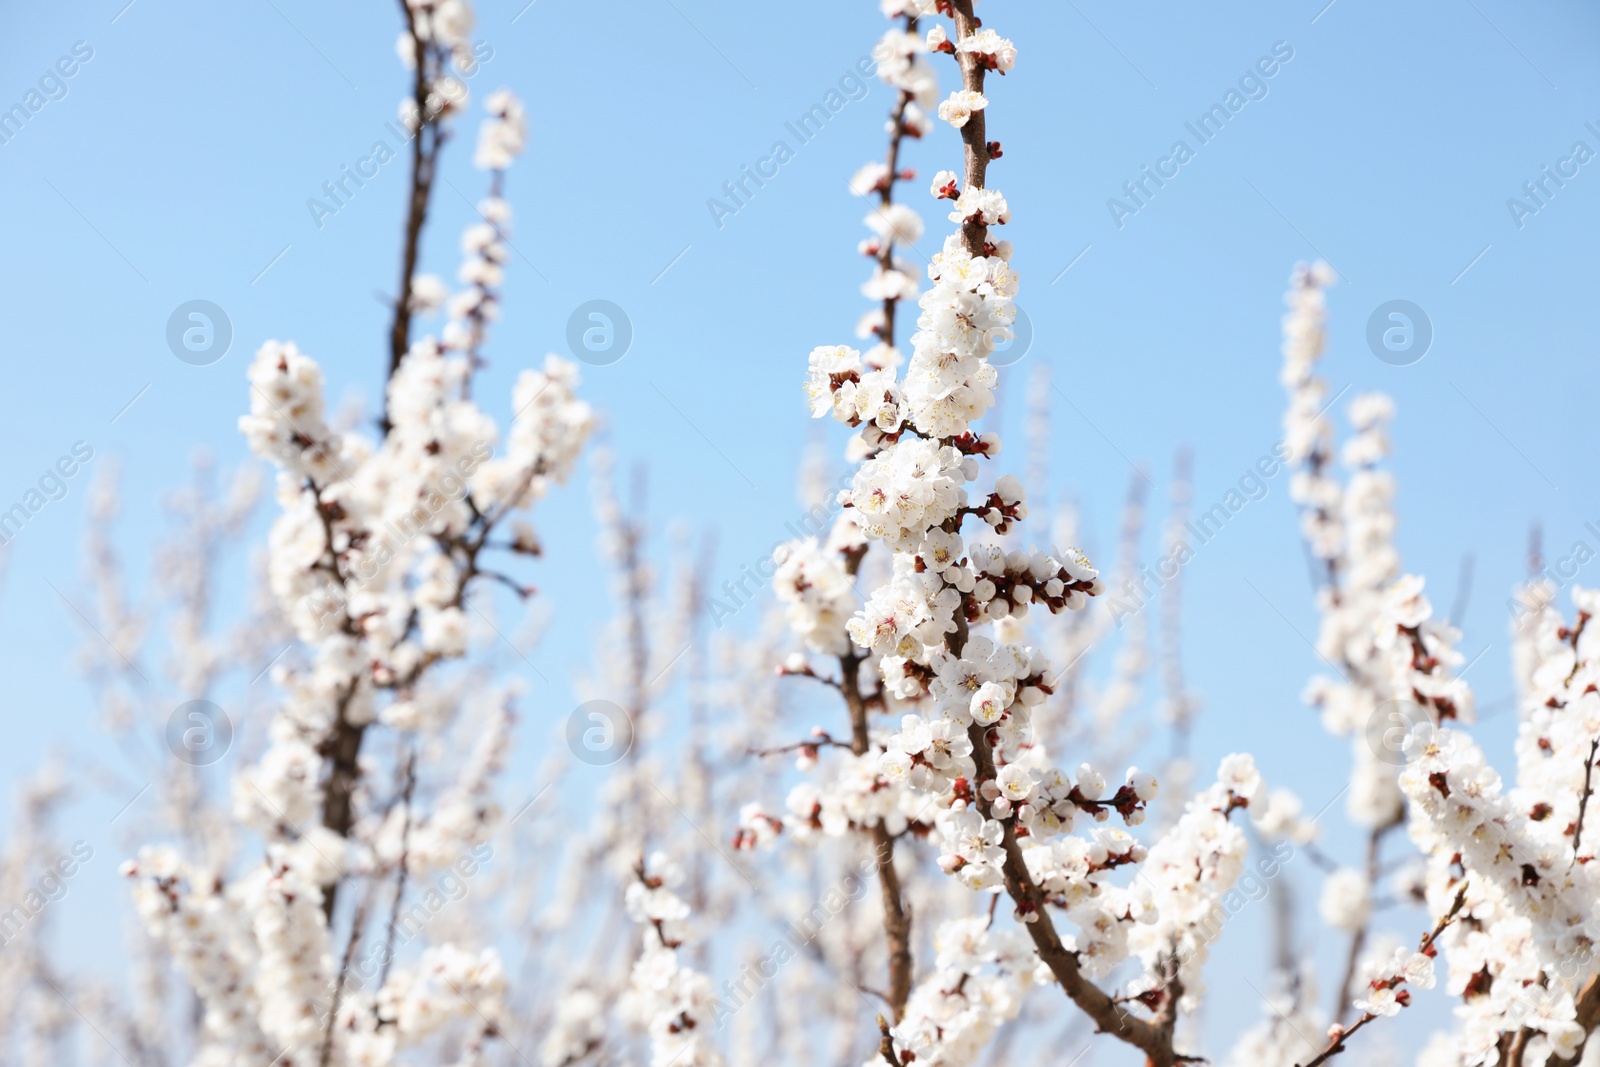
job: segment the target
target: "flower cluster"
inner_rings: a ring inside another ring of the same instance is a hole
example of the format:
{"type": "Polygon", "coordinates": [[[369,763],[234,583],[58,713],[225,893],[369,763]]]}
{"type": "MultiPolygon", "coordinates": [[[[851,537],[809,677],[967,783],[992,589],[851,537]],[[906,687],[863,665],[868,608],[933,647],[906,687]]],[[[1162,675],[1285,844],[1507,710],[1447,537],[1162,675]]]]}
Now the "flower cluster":
{"type": "Polygon", "coordinates": [[[943,922],[934,934],[935,969],[917,986],[907,1004],[905,1016],[889,1033],[901,1061],[936,1067],[967,1067],[975,1062],[1000,1026],[1016,1017],[1030,988],[1050,982],[1048,970],[1039,961],[1025,934],[1019,931],[996,930],[981,918],[970,918],[943,922]]]}
{"type": "Polygon", "coordinates": [[[971,90],[958,90],[951,93],[938,107],[938,117],[955,128],[959,129],[965,126],[974,112],[980,111],[987,107],[988,101],[982,93],[971,90]]]}
{"type": "Polygon", "coordinates": [[[814,416],[830,414],[837,420],[851,426],[867,423],[880,435],[888,438],[898,433],[903,422],[899,384],[895,379],[893,370],[887,368],[867,369],[858,350],[843,346],[815,348],[810,357],[810,378],[806,387],[814,416]]]}
{"type": "Polygon", "coordinates": [[[416,134],[465,109],[468,97],[466,85],[456,72],[471,76],[478,68],[478,54],[469,37],[475,24],[475,12],[468,0],[404,0],[407,26],[396,41],[396,53],[405,68],[418,74],[416,92],[402,100],[399,110],[401,122],[416,134]]]}
{"type": "Polygon", "coordinates": [[[1168,985],[1174,976],[1183,993],[1179,1006],[1188,1011],[1197,1007],[1206,990],[1202,971],[1225,912],[1220,903],[1243,872],[1249,844],[1244,832],[1228,818],[1231,812],[1264,795],[1260,776],[1249,754],[1233,754],[1222,759],[1215,784],[1193,797],[1177,824],[1150,848],[1148,858],[1141,868],[1141,882],[1149,887],[1152,920],[1134,926],[1129,936],[1130,948],[1144,963],[1146,975],[1142,985],[1152,989],[1168,985]]]}
{"type": "Polygon", "coordinates": [[[661,854],[652,855],[649,865],[640,865],[637,881],[628,888],[626,903],[629,917],[647,928],[622,1009],[650,1038],[652,1067],[682,1064],[692,1067],[718,1067],[723,1061],[712,1038],[717,1004],[710,979],[682,963],[678,954],[689,909],[671,888],[682,880],[682,873],[661,854]]]}
{"type": "Polygon", "coordinates": [[[1363,995],[1354,1001],[1355,1009],[1378,1016],[1392,1017],[1411,1002],[1410,993],[1406,986],[1426,990],[1435,985],[1433,958],[1430,951],[1412,951],[1398,948],[1389,960],[1370,965],[1362,978],[1363,995]]]}
{"type": "Polygon", "coordinates": [[[490,94],[484,104],[492,118],[481,126],[479,139],[474,156],[474,165],[480,169],[494,171],[505,170],[526,148],[527,128],[525,109],[520,100],[508,90],[500,89],[490,94]]]}
{"type": "Polygon", "coordinates": [[[846,626],[855,609],[854,589],[848,561],[854,550],[848,519],[841,518],[827,542],[820,545],[816,538],[806,538],[781,545],[774,557],[781,560],[774,574],[773,586],[791,627],[810,649],[820,653],[837,656],[847,653],[850,647],[846,626]],[[845,542],[842,548],[836,544],[842,538],[845,542]]]}
{"type": "MultiPolygon", "coordinates": [[[[505,978],[497,955],[446,939],[426,946],[404,967],[387,956],[378,985],[368,990],[348,974],[367,910],[358,907],[342,954],[335,945],[340,890],[360,879],[375,901],[382,879],[395,878],[397,913],[407,880],[458,870],[484,846],[501,821],[493,781],[505,762],[512,719],[511,694],[497,689],[486,715],[464,714],[462,690],[434,665],[467,657],[472,643],[467,616],[481,575],[517,584],[498,568],[497,553],[531,554],[538,545],[530,526],[494,542],[490,537],[571,474],[594,419],[577,395],[576,370],[556,357],[516,379],[513,418],[506,434],[470,396],[485,324],[497,316],[510,212],[498,193],[504,169],[523,148],[522,104],[504,90],[491,96],[477,162],[494,173],[483,216],[462,238],[464,291],[453,297],[436,277],[411,277],[396,310],[408,330],[412,316],[448,310],[442,332],[417,338],[400,354],[387,385],[383,436],[335,428],[326,411],[321,370],[291,342],[262,344],[249,368],[250,412],[238,423],[253,452],[278,467],[278,514],[270,534],[266,581],[299,649],[271,668],[281,698],[256,758],[233,775],[233,833],[255,832],[265,859],[242,874],[150,847],[127,867],[146,928],[179,963],[204,1012],[196,1063],[270,1062],[390,1064],[426,1042],[445,1039],[472,1063],[503,1024],[505,978]],[[432,773],[425,805],[416,793],[416,752],[441,752],[461,719],[475,737],[454,773],[432,773]],[[400,758],[398,792],[391,792],[363,738],[385,732],[400,758]]],[[[438,93],[441,65],[467,42],[472,10],[459,0],[411,0],[405,41],[424,54],[423,90],[438,93]]]]}
{"type": "Polygon", "coordinates": [[[955,519],[959,509],[968,504],[964,483],[976,474],[976,462],[956,448],[933,439],[917,438],[902,441],[871,459],[858,470],[849,489],[840,491],[840,503],[855,510],[853,517],[863,533],[903,553],[918,549],[931,530],[955,519]]]}
{"type": "MultiPolygon", "coordinates": [[[[1588,866],[1573,863],[1572,843],[1542,827],[1547,820],[1537,801],[1504,792],[1501,780],[1472,741],[1457,730],[1445,728],[1410,742],[1416,757],[1400,777],[1411,808],[1411,837],[1430,859],[1428,901],[1438,912],[1452,895],[1462,899],[1465,921],[1440,939],[1450,966],[1449,992],[1463,998],[1460,1050],[1472,1066],[1496,1063],[1499,1034],[1525,1027],[1539,1031],[1539,1046],[1570,1057],[1586,1035],[1574,1022],[1574,996],[1588,968],[1572,966],[1573,961],[1592,960],[1600,935],[1600,922],[1589,904],[1599,888],[1588,866]]],[[[1395,1000],[1378,992],[1367,1000],[1389,1012],[1395,1000]]]]}

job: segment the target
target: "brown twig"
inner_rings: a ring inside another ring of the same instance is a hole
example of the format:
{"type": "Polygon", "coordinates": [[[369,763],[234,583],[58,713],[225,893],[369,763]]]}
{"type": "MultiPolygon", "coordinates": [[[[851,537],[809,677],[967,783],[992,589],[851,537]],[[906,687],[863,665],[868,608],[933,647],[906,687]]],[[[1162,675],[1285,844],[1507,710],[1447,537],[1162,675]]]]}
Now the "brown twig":
{"type": "Polygon", "coordinates": [[[881,1056],[889,1067],[903,1067],[895,1056],[893,1040],[888,1021],[879,1013],[877,1020],[881,1036],[879,1050],[881,1056]]]}
{"type": "MultiPolygon", "coordinates": [[[[1007,894],[1012,898],[1041,959],[1046,963],[1069,998],[1094,1021],[1100,1031],[1107,1033],[1145,1052],[1150,1067],[1170,1067],[1188,1060],[1173,1050],[1175,1014],[1164,1009],[1155,1021],[1142,1020],[1125,1012],[1112,997],[1082,975],[1076,955],[1065,947],[1044,905],[1043,896],[1029,875],[1011,820],[1003,820],[1003,872],[1007,894]]],[[[969,728],[979,783],[997,777],[986,728],[976,724],[969,728]]],[[[991,818],[989,802],[983,798],[981,789],[973,789],[982,816],[991,818]]],[[[1173,1004],[1181,994],[1174,981],[1166,992],[1173,1004]]]]}
{"type": "Polygon", "coordinates": [[[1525,1053],[1527,1045],[1532,1036],[1534,1031],[1526,1027],[1521,1027],[1511,1041],[1506,1053],[1505,1067],[1523,1067],[1525,1053]]]}
{"type": "Polygon", "coordinates": [[[1573,848],[1574,854],[1574,863],[1579,862],[1579,852],[1588,804],[1593,793],[1593,782],[1592,777],[1597,754],[1600,754],[1600,738],[1592,742],[1585,769],[1584,787],[1575,824],[1573,848]]]}
{"type": "MultiPolygon", "coordinates": [[[[1369,923],[1365,922],[1352,934],[1342,980],[1335,994],[1335,1009],[1332,1016],[1334,1023],[1342,1024],[1349,1011],[1352,995],[1351,988],[1355,981],[1362,951],[1365,946],[1369,923]]],[[[1368,836],[1365,874],[1369,887],[1375,884],[1381,874],[1381,841],[1388,831],[1399,825],[1399,816],[1382,826],[1373,827],[1368,836]]]]}
{"type": "Polygon", "coordinates": [[[319,1057],[319,1067],[328,1067],[331,1061],[335,1024],[352,962],[363,930],[368,902],[364,899],[355,914],[333,992],[319,1057]]]}
{"type": "MultiPolygon", "coordinates": [[[[900,880],[895,863],[895,840],[884,822],[880,820],[870,827],[884,913],[889,972],[888,1002],[897,1023],[903,1018],[913,981],[913,960],[911,946],[911,913],[904,899],[900,880]]],[[[871,747],[867,699],[860,691],[860,668],[864,658],[852,653],[839,658],[841,673],[841,689],[850,715],[852,728],[852,749],[858,756],[866,754],[871,747]]]]}
{"type": "Polygon", "coordinates": [[[1378,1017],[1368,1012],[1348,1029],[1340,1029],[1331,1040],[1329,1046],[1314,1058],[1306,1063],[1303,1067],[1319,1067],[1336,1055],[1345,1050],[1344,1042],[1350,1037],[1378,1017]]]}
{"type": "MultiPolygon", "coordinates": [[[[333,731],[323,744],[322,751],[330,762],[322,788],[323,826],[342,837],[348,837],[354,823],[354,794],[360,775],[359,757],[366,724],[351,722],[347,716],[348,707],[358,688],[358,682],[353,680],[337,702],[333,731]]],[[[336,881],[325,888],[323,900],[324,917],[332,920],[340,882],[336,881]]]]}
{"type": "MultiPolygon", "coordinates": [[[[1344,1041],[1378,1017],[1373,1012],[1366,1012],[1347,1030],[1336,1023],[1328,1046],[1313,1059],[1300,1067],[1318,1067],[1345,1050],[1344,1041]]],[[[1468,883],[1462,882],[1450,910],[1438,921],[1436,925],[1420,942],[1419,951],[1432,956],[1434,943],[1450,925],[1456,921],[1465,904],[1468,883]]]]}
{"type": "MultiPolygon", "coordinates": [[[[410,332],[412,317],[412,284],[420,254],[421,237],[425,226],[438,155],[445,139],[442,125],[429,116],[428,97],[431,89],[427,69],[429,49],[417,31],[415,14],[407,0],[399,0],[412,44],[413,76],[412,90],[417,126],[412,139],[410,185],[402,251],[402,264],[390,334],[390,354],[388,377],[392,378],[410,347],[410,332]]],[[[386,436],[391,426],[386,399],[381,424],[386,436]]]]}
{"type": "Polygon", "coordinates": [[[409,866],[409,835],[412,825],[412,800],[416,783],[416,751],[413,747],[408,753],[405,768],[405,779],[400,801],[404,806],[399,855],[397,861],[397,881],[385,937],[385,950],[378,981],[379,990],[384,985],[393,960],[395,939],[400,910],[408,878],[409,866]]]}

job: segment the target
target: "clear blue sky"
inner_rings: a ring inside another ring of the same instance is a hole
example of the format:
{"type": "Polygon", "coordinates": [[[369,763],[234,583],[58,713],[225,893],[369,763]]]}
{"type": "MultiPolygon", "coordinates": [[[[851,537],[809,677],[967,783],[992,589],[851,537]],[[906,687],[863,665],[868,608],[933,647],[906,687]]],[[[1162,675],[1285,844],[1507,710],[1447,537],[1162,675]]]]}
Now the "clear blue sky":
{"type": "MultiPolygon", "coordinates": [[[[1478,559],[1466,651],[1489,650],[1470,676],[1485,704],[1508,693],[1505,594],[1522,569],[1529,523],[1541,520],[1557,557],[1600,515],[1585,432],[1596,386],[1593,236],[1600,221],[1600,162],[1590,162],[1520,228],[1506,202],[1583,141],[1600,151],[1595,10],[1570,0],[1531,7],[1497,0],[1246,2],[1196,5],[984,2],[979,14],[1021,47],[1017,72],[993,84],[990,129],[1006,149],[990,176],[1008,194],[1033,348],[1003,379],[1006,423],[1016,426],[1028,366],[1047,361],[1078,410],[1056,403],[1053,494],[1081,498],[1096,549],[1107,549],[1132,460],[1148,461],[1162,491],[1177,446],[1196,450],[1196,504],[1210,505],[1278,438],[1280,297],[1293,262],[1325,255],[1344,276],[1332,295],[1332,386],[1394,394],[1403,557],[1448,602],[1463,554],[1478,559]],[[1119,229],[1106,201],[1164,156],[1279,41],[1294,52],[1239,114],[1119,229]],[[1431,352],[1411,367],[1381,363],[1363,341],[1369,314],[1392,298],[1420,304],[1435,328],[1431,352]]],[[[10,506],[78,439],[123,463],[128,497],[123,546],[137,575],[159,524],[158,492],[185,480],[190,450],[203,443],[227,466],[245,454],[233,424],[247,402],[242,370],[263,338],[292,338],[323,363],[333,393],[377,395],[387,314],[373,295],[393,289],[405,163],[391,162],[319,230],[305,202],[384,137],[403,89],[394,3],[324,4],[301,0],[97,0],[70,4],[13,4],[0,45],[0,110],[19,102],[81,40],[94,52],[0,151],[8,236],[0,252],[12,384],[0,435],[0,505],[10,506]],[[210,367],[180,363],[163,340],[171,310],[198,297],[227,309],[233,350],[210,367]]],[[[504,397],[516,370],[563,348],[567,316],[580,302],[603,297],[627,309],[636,337],[622,362],[586,371],[585,396],[604,412],[623,463],[648,462],[655,518],[715,516],[726,574],[766,553],[795,513],[794,470],[809,430],[798,387],[811,346],[850,341],[866,264],[854,254],[863,209],[844,184],[858,164],[880,155],[888,91],[877,83],[801,147],[785,129],[867,52],[884,24],[869,1],[811,7],[682,0],[486,0],[475,36],[493,48],[473,92],[509,85],[528,101],[533,143],[508,183],[519,226],[484,396],[504,397]],[[798,151],[743,209],[717,227],[705,202],[782,138],[798,151]]],[[[1294,518],[1280,477],[1187,569],[1187,671],[1207,703],[1196,741],[1203,763],[1236,746],[1257,749],[1269,780],[1290,781],[1316,806],[1337,791],[1347,760],[1299,705],[1315,623],[1294,518]]],[[[0,666],[12,743],[0,750],[0,781],[13,782],[53,742],[104,755],[86,735],[89,695],[70,664],[78,627],[50,586],[76,591],[86,478],[82,474],[16,538],[0,603],[0,666]]],[[[608,610],[596,597],[588,492],[581,484],[543,508],[550,563],[535,574],[561,625],[532,657],[552,679],[521,737],[520,769],[573,701],[562,682],[608,610]]],[[[446,163],[423,266],[453,274],[457,235],[482,187],[464,131],[446,163]]],[[[85,905],[112,898],[111,797],[94,796],[77,817],[108,846],[78,904],[84,931],[115,937],[117,920],[85,905]]],[[[959,158],[948,132],[908,153],[923,176],[959,158]]],[[[1255,1014],[1251,1004],[1214,1007],[1218,1030],[1255,1014]]],[[[1481,732],[1502,745],[1512,717],[1504,714],[1481,732]]],[[[921,199],[931,251],[944,226],[921,199]]]]}

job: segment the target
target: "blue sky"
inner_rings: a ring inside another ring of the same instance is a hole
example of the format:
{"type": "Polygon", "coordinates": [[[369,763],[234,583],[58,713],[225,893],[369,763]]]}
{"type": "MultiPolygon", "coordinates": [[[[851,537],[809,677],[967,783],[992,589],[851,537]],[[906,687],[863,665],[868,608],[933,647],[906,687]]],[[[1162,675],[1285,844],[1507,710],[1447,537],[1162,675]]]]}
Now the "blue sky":
{"type": "MultiPolygon", "coordinates": [[[[1582,141],[1600,151],[1595,10],[1571,1],[1529,7],[1498,0],[1119,5],[1100,0],[1028,5],[987,0],[979,14],[1020,46],[1018,70],[993,85],[989,132],[1006,146],[990,177],[1008,196],[1032,347],[1001,379],[1016,464],[1028,368],[1047,362],[1072,404],[1055,403],[1052,495],[1081,500],[1093,549],[1108,550],[1131,462],[1146,462],[1163,493],[1175,448],[1196,452],[1195,503],[1214,503],[1278,437],[1279,300],[1292,263],[1324,255],[1344,276],[1331,295],[1331,385],[1393,393],[1403,557],[1448,603],[1463,555],[1477,559],[1465,644],[1482,704],[1508,694],[1505,593],[1522,571],[1529,524],[1542,522],[1550,556],[1563,556],[1600,511],[1581,433],[1596,385],[1593,234],[1600,219],[1600,163],[1587,162],[1533,215],[1507,206],[1582,141]],[[1435,334],[1427,357],[1408,367],[1380,362],[1364,342],[1370,314],[1395,298],[1424,308],[1435,334]],[[1276,48],[1293,52],[1219,135],[1202,145],[1187,129],[1276,48]],[[1121,226],[1107,202],[1181,140],[1195,155],[1121,226]]],[[[394,287],[405,163],[389,163],[320,228],[306,202],[385,137],[404,87],[393,3],[100,1],[15,7],[0,46],[0,110],[20,102],[78,41],[93,54],[0,150],[0,190],[10,208],[0,281],[9,298],[10,400],[0,434],[0,503],[9,507],[79,440],[122,463],[127,494],[123,549],[138,576],[160,522],[158,493],[185,480],[190,451],[204,444],[225,468],[245,456],[233,423],[245,407],[244,365],[262,339],[292,338],[323,363],[332,395],[378,395],[387,324],[379,296],[394,287]],[[164,341],[171,311],[194,298],[222,306],[235,334],[225,359],[199,367],[176,360],[164,341]]],[[[844,185],[856,166],[880,155],[888,91],[876,82],[803,145],[785,129],[849,73],[884,26],[874,4],[721,5],[702,0],[481,2],[476,38],[493,49],[471,89],[513,88],[529,103],[531,148],[507,184],[518,218],[505,302],[482,395],[505,398],[516,371],[566,347],[567,317],[584,301],[604,298],[626,309],[635,337],[626,359],[586,371],[584,395],[602,411],[622,462],[650,465],[652,517],[713,522],[726,572],[765,554],[795,514],[794,469],[810,433],[798,387],[811,346],[851,340],[866,263],[853,253],[864,211],[844,185]],[[716,220],[706,202],[784,139],[795,154],[736,214],[716,220]]],[[[1293,514],[1281,477],[1187,568],[1186,670],[1207,704],[1195,744],[1203,762],[1246,745],[1315,807],[1338,791],[1346,762],[1299,705],[1315,622],[1293,514]]],[[[15,538],[0,604],[0,666],[13,742],[0,751],[0,781],[15,782],[52,743],[90,752],[88,692],[69,662],[79,629],[55,591],[77,591],[86,473],[15,538]]],[[[553,722],[573,703],[563,683],[607,612],[592,573],[594,526],[581,484],[550,501],[540,516],[552,560],[534,575],[561,625],[531,657],[557,684],[537,696],[553,722]]],[[[445,165],[423,266],[453,274],[456,238],[482,188],[464,128],[445,165]]],[[[922,176],[957,162],[958,144],[947,131],[907,152],[922,176]]],[[[118,801],[92,792],[76,819],[101,834],[118,801]]],[[[536,713],[522,735],[524,765],[547,734],[536,713]]],[[[1503,746],[1513,717],[1503,714],[1480,732],[1503,746]]],[[[925,255],[944,231],[931,203],[916,199],[931,225],[925,255]]],[[[86,929],[115,937],[115,919],[89,914],[86,929]]],[[[1218,1007],[1218,1025],[1251,1012],[1218,1007]]]]}

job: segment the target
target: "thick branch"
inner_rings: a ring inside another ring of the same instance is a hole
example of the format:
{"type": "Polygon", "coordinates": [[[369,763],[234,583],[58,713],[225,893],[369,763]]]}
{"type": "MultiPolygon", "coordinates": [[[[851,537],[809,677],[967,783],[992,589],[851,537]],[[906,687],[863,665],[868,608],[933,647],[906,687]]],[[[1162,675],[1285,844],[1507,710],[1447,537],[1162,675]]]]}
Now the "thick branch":
{"type": "MultiPolygon", "coordinates": [[[[986,136],[985,110],[973,111],[961,130],[965,151],[964,188],[985,188],[986,169],[990,158],[986,136]]],[[[962,74],[963,89],[982,93],[986,71],[980,55],[961,52],[958,56],[962,74]]],[[[973,35],[981,23],[974,14],[972,0],[952,0],[958,41],[973,35]]],[[[979,217],[963,222],[963,233],[969,253],[975,256],[984,256],[987,228],[979,217]]]]}
{"type": "MultiPolygon", "coordinates": [[[[1168,1001],[1155,1022],[1131,1016],[1108,995],[1081,973],[1076,955],[1065,947],[1044,904],[1043,895],[1032,881],[1016,837],[1013,820],[1002,820],[1005,885],[1039,954],[1071,1000],[1093,1020],[1099,1030],[1112,1035],[1146,1053],[1148,1067],[1169,1067],[1190,1060],[1174,1052],[1173,1041],[1176,1019],[1175,1002],[1181,994],[1174,981],[1167,988],[1168,1001]]],[[[996,769],[985,726],[975,724],[969,727],[979,783],[996,778],[996,769]]],[[[975,800],[983,817],[990,818],[990,805],[978,787],[973,789],[975,800]]]]}

